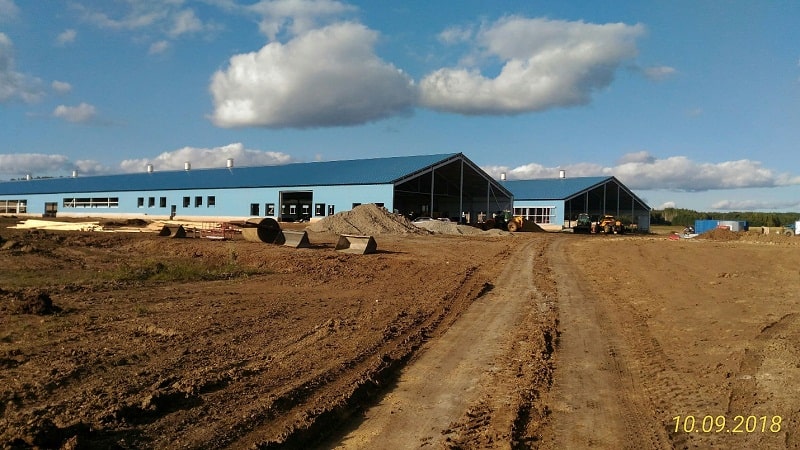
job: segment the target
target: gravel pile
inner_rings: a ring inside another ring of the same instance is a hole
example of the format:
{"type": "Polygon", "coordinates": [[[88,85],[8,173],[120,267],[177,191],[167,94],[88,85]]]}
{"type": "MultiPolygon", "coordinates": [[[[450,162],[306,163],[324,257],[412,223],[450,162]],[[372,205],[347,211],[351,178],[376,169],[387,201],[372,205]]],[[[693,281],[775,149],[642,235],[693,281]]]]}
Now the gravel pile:
{"type": "Polygon", "coordinates": [[[384,208],[371,204],[364,204],[356,207],[349,211],[344,211],[317,221],[306,227],[311,232],[328,232],[338,234],[373,235],[382,234],[428,234],[429,232],[417,227],[404,217],[392,214],[384,208]]]}
{"type": "Polygon", "coordinates": [[[504,235],[511,234],[507,231],[496,229],[492,229],[484,231],[475,227],[467,225],[462,225],[452,222],[445,222],[436,220],[417,223],[417,226],[438,234],[465,235],[504,235]]]}

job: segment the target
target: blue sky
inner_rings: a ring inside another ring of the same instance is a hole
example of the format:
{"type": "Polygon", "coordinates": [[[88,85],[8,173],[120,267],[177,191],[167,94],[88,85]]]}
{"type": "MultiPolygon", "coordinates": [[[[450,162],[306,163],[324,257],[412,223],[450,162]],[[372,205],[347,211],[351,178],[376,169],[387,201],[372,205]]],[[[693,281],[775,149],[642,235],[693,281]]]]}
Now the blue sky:
{"type": "Polygon", "coordinates": [[[530,1],[418,1],[384,2],[316,0],[93,0],[0,0],[0,179],[34,176],[68,176],[74,169],[83,175],[142,171],[149,162],[158,170],[181,169],[187,160],[195,167],[222,167],[230,156],[238,166],[406,155],[461,152],[495,176],[505,172],[509,179],[556,177],[562,168],[568,176],[614,175],[655,208],[671,206],[708,211],[722,210],[800,211],[800,26],[800,2],[706,1],[554,2],[530,1]]]}

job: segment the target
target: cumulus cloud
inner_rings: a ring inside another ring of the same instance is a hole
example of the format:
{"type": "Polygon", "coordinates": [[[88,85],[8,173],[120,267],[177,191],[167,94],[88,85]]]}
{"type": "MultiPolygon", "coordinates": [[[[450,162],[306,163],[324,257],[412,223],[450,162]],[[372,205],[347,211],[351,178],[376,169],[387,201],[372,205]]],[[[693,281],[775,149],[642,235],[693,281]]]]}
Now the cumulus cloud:
{"type": "Polygon", "coordinates": [[[10,176],[23,176],[26,174],[43,174],[48,175],[71,170],[73,166],[67,157],[63,155],[53,155],[34,153],[20,153],[16,154],[0,154],[0,173],[10,176]]]}
{"type": "Polygon", "coordinates": [[[654,209],[658,210],[662,210],[672,208],[676,208],[677,206],[676,202],[672,201],[667,201],[656,207],[654,209]]]}
{"type": "Polygon", "coordinates": [[[120,165],[121,170],[125,172],[140,172],[144,170],[147,164],[153,164],[156,170],[182,170],[186,161],[190,162],[193,168],[218,168],[225,167],[228,158],[234,158],[236,166],[252,166],[279,165],[294,162],[293,158],[287,153],[246,149],[242,143],[234,143],[225,146],[209,148],[185,147],[172,151],[162,153],[154,158],[131,159],[122,161],[120,165]]]}
{"type": "MultiPolygon", "coordinates": [[[[478,49],[486,61],[497,59],[503,62],[500,72],[495,78],[486,77],[479,67],[442,68],[426,76],[420,83],[422,104],[432,109],[470,115],[493,114],[515,114],[585,104],[591,100],[592,93],[609,85],[613,80],[615,71],[623,62],[636,56],[637,52],[635,40],[644,33],[644,26],[618,23],[600,24],[510,16],[480,28],[475,38],[478,49]]],[[[464,40],[465,31],[457,29],[439,37],[446,40],[464,40]]]]}
{"type": "Polygon", "coordinates": [[[216,125],[223,127],[251,126],[296,128],[356,125],[403,113],[412,108],[416,99],[413,81],[401,71],[377,57],[373,50],[378,34],[360,24],[344,22],[313,30],[294,38],[285,44],[271,42],[257,52],[236,55],[231,58],[228,67],[215,73],[210,86],[215,108],[211,118],[216,125]]]}
{"type": "Polygon", "coordinates": [[[54,117],[60,118],[72,123],[87,123],[92,121],[96,115],[96,108],[92,105],[85,103],[81,103],[76,106],[71,106],[61,105],[57,106],[53,112],[54,117]]]}
{"type": "Polygon", "coordinates": [[[68,29],[60,33],[56,38],[56,43],[59,45],[66,45],[72,43],[76,40],[77,35],[77,31],[73,29],[68,29]]]}
{"type": "Polygon", "coordinates": [[[533,163],[512,168],[505,166],[488,166],[483,169],[495,177],[504,172],[510,179],[556,178],[560,170],[565,170],[568,177],[591,176],[614,176],[631,189],[654,190],[659,189],[692,192],[725,189],[800,185],[800,176],[776,172],[763,166],[761,162],[748,160],[727,161],[716,163],[694,161],[684,156],[675,156],[659,159],[646,152],[635,152],[623,156],[615,166],[607,167],[598,164],[582,163],[556,167],[546,167],[533,163]]]}
{"type": "Polygon", "coordinates": [[[15,62],[13,41],[5,34],[0,31],[0,104],[16,100],[21,100],[27,103],[32,103],[41,99],[44,94],[41,88],[41,82],[38,78],[32,77],[16,71],[15,62]]]}
{"type": "Polygon", "coordinates": [[[317,27],[321,21],[339,17],[343,14],[355,11],[355,7],[338,1],[330,0],[262,0],[247,7],[249,11],[258,14],[261,18],[259,24],[260,31],[272,41],[276,40],[277,35],[286,28],[293,37],[307,32],[317,27]]]}
{"type": "Polygon", "coordinates": [[[56,80],[51,83],[51,85],[52,89],[58,93],[63,94],[70,92],[72,90],[72,86],[70,83],[56,80]]]}

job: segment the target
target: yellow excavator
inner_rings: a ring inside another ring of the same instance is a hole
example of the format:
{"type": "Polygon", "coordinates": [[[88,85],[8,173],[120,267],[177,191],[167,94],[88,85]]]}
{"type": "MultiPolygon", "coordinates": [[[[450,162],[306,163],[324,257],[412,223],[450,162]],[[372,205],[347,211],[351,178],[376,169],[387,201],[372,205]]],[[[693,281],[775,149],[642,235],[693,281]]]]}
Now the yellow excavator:
{"type": "Polygon", "coordinates": [[[604,215],[597,223],[595,229],[595,233],[616,234],[621,234],[625,232],[625,227],[621,220],[617,219],[612,215],[604,215]]]}

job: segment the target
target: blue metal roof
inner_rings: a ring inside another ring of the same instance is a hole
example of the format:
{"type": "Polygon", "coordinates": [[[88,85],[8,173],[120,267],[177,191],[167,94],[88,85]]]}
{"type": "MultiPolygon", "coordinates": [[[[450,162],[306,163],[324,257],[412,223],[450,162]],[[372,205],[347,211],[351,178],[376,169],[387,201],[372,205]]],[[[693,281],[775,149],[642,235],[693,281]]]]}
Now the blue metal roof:
{"type": "Polygon", "coordinates": [[[514,180],[506,181],[502,183],[505,187],[513,193],[515,200],[565,200],[613,178],[614,177],[577,177],[573,178],[536,179],[528,180],[514,180]]]}
{"type": "Polygon", "coordinates": [[[35,179],[27,181],[0,182],[0,195],[41,194],[73,192],[108,192],[162,190],[244,188],[261,187],[387,184],[411,174],[460,155],[460,153],[376,158],[366,159],[284,164],[286,165],[208,169],[195,169],[187,171],[160,171],[98,176],[84,176],[64,178],[35,179]]]}

